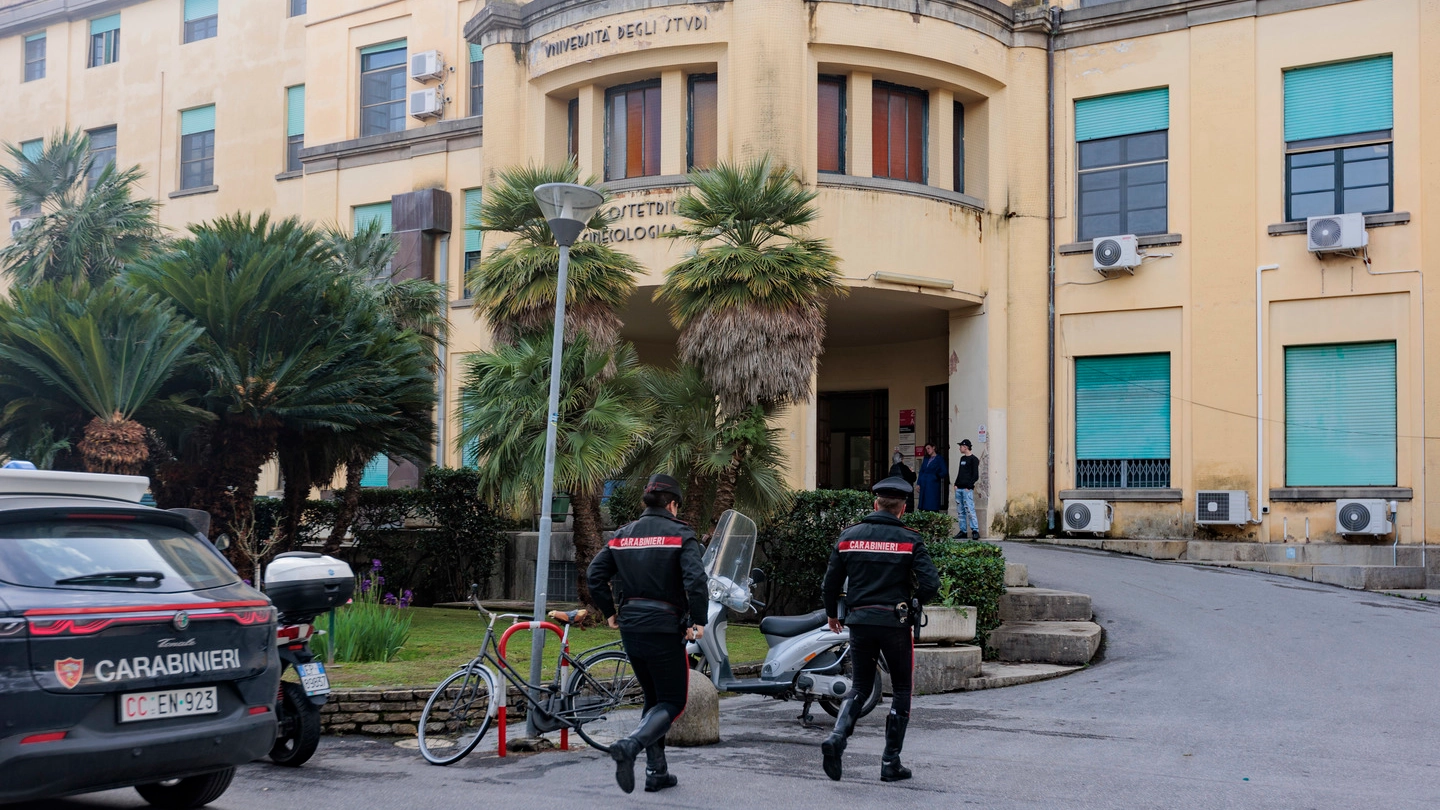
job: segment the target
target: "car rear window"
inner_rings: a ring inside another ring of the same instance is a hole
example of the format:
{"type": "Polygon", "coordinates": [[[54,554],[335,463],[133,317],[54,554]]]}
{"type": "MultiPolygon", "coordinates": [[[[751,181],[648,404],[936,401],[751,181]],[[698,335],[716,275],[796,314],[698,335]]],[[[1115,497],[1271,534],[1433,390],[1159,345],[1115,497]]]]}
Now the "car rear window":
{"type": "Polygon", "coordinates": [[[20,586],[158,592],[178,592],[216,587],[237,582],[237,577],[225,562],[199,539],[173,527],[138,521],[98,519],[54,519],[0,524],[0,580],[20,586]],[[158,580],[148,576],[128,582],[119,580],[68,584],[58,584],[62,580],[119,572],[144,572],[164,575],[158,580]]]}

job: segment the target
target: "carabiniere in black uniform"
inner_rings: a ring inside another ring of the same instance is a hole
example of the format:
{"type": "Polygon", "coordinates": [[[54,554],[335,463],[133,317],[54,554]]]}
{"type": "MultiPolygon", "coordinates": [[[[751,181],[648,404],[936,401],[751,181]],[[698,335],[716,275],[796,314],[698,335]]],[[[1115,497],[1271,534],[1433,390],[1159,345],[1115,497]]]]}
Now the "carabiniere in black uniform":
{"type": "Polygon", "coordinates": [[[634,790],[634,761],[642,749],[647,755],[646,792],[653,792],[678,784],[675,776],[668,774],[663,740],[673,721],[683,713],[687,702],[689,667],[685,651],[686,638],[699,638],[707,621],[708,597],[702,561],[703,547],[690,527],[675,516],[682,497],[679,482],[668,475],[654,475],[650,479],[643,496],[646,508],[639,519],[618,529],[605,548],[594,558],[587,572],[590,594],[613,628],[618,625],[626,653],[644,694],[644,711],[640,725],[629,736],[612,744],[610,752],[616,763],[616,781],[627,794],[634,790]],[[611,580],[616,581],[622,600],[617,609],[611,580]]]}
{"type": "Polygon", "coordinates": [[[833,781],[842,777],[842,756],[865,699],[872,691],[879,656],[884,656],[893,686],[892,708],[886,720],[881,779],[887,782],[908,779],[912,773],[899,762],[909,718],[913,683],[913,635],[921,606],[939,594],[939,575],[918,533],[904,526],[900,519],[912,488],[903,478],[889,477],[874,485],[875,511],[841,533],[832,552],[823,582],[823,600],[830,628],[838,633],[842,623],[850,632],[854,682],[839,711],[834,731],[822,745],[824,771],[833,781]],[[838,603],[844,588],[847,612],[842,621],[838,603]]]}

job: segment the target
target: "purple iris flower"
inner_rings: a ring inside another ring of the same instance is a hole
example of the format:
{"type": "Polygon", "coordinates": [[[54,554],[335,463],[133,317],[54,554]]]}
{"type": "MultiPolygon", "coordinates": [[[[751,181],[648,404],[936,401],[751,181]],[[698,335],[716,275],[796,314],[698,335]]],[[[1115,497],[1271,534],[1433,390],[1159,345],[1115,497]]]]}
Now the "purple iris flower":
{"type": "Polygon", "coordinates": [[[380,571],[382,567],[381,560],[377,559],[372,559],[372,571],[380,571]]]}
{"type": "Polygon", "coordinates": [[[383,603],[386,605],[396,605],[397,601],[395,595],[392,593],[386,593],[383,598],[383,603]]]}

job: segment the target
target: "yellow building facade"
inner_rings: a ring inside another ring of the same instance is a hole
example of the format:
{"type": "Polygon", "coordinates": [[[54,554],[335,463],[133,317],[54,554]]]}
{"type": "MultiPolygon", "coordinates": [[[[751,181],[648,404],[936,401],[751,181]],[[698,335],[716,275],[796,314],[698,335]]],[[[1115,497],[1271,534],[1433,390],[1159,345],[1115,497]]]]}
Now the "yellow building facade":
{"type": "MultiPolygon", "coordinates": [[[[886,473],[892,451],[936,442],[954,476],[957,440],[970,438],[983,470],[976,497],[983,526],[1024,533],[1064,529],[1066,504],[1084,500],[1113,518],[1110,535],[1338,541],[1337,501],[1379,500],[1402,544],[1418,543],[1440,518],[1428,499],[1427,397],[1425,248],[1440,234],[1422,215],[1440,176],[1424,157],[1436,133],[1437,7],[1408,0],[1086,3],[1062,9],[979,0],[900,4],[884,0],[730,0],[712,3],[614,0],[482,4],[479,0],[34,0],[0,5],[0,83],[11,102],[0,140],[29,144],[66,125],[113,138],[115,161],[140,166],[170,228],[238,210],[265,210],[321,222],[381,221],[400,245],[398,271],[446,283],[452,324],[439,422],[442,460],[458,465],[453,411],[462,357],[490,345],[464,291],[464,266],[486,247],[466,228],[467,208],[504,167],[574,160],[612,192],[612,226],[597,237],[633,254],[645,269],[622,330],[648,363],[672,363],[677,334],[652,294],[684,248],[665,238],[689,169],[768,155],[792,167],[818,195],[815,234],[832,242],[850,295],[831,301],[813,401],[782,413],[791,485],[860,488],[886,473]],[[1342,239],[1368,239],[1363,249],[1312,252],[1308,217],[1339,215],[1342,239]],[[1212,522],[1214,493],[1245,493],[1228,522],[1212,522]]],[[[376,474],[395,486],[413,479],[413,465],[393,463],[376,474]]]]}

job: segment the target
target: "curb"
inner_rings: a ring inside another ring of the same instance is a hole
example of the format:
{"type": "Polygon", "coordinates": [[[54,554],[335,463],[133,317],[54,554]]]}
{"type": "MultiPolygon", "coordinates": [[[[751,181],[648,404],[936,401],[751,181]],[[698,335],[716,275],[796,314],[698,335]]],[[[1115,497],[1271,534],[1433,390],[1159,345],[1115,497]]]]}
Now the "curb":
{"type": "Polygon", "coordinates": [[[974,691],[1020,685],[1058,678],[1087,668],[1083,665],[1065,665],[997,662],[985,662],[982,667],[980,676],[968,679],[962,691],[974,691]]]}

